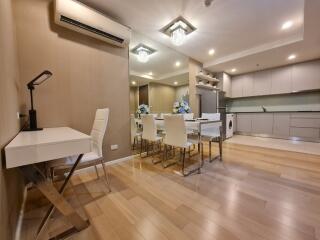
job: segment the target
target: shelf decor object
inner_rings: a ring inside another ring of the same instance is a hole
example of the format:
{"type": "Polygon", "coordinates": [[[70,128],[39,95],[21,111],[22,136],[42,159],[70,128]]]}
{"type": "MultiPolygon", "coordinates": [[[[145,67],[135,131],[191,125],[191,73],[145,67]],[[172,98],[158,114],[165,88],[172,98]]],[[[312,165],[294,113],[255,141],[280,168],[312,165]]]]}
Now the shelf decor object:
{"type": "Polygon", "coordinates": [[[33,95],[33,91],[35,88],[35,86],[37,86],[41,84],[53,75],[52,74],[50,71],[46,70],[39,75],[27,84],[27,88],[29,89],[30,93],[31,104],[31,108],[29,111],[29,128],[23,130],[26,131],[37,131],[42,130],[42,128],[38,128],[37,123],[37,116],[36,111],[34,108],[33,95]]]}

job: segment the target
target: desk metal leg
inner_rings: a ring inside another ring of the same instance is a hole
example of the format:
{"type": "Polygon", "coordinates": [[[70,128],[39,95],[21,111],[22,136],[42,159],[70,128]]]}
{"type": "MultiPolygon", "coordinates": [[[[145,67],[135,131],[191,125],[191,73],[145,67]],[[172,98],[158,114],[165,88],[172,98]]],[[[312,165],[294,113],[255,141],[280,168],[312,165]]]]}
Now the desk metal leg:
{"type": "Polygon", "coordinates": [[[89,223],[81,218],[81,217],[62,196],[63,193],[78,164],[83,156],[83,154],[80,154],[71,169],[69,173],[64,182],[58,192],[53,185],[42,178],[41,180],[39,177],[39,171],[36,170],[31,166],[22,167],[22,170],[25,176],[34,183],[37,187],[48,199],[52,203],[41,223],[38,229],[36,240],[40,237],[47,224],[50,217],[56,208],[65,216],[67,217],[74,227],[59,235],[60,239],[64,236],[70,235],[71,234],[82,230],[89,226],[89,223]]]}

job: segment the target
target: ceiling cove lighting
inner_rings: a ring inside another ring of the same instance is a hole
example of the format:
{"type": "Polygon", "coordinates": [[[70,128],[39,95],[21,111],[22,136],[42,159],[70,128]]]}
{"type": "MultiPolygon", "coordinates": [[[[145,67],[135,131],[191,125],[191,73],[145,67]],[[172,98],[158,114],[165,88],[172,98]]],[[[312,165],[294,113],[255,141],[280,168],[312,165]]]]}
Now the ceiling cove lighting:
{"type": "Polygon", "coordinates": [[[187,35],[196,30],[196,28],[194,26],[181,16],[179,16],[179,17],[175,19],[168,24],[163,28],[159,31],[167,35],[171,38],[172,43],[177,46],[179,46],[183,44],[185,42],[186,38],[187,35]]]}
{"type": "Polygon", "coordinates": [[[149,59],[150,55],[156,52],[156,50],[148,46],[141,43],[139,44],[131,50],[132,53],[136,55],[139,62],[145,63],[149,61],[149,59]]]}
{"type": "Polygon", "coordinates": [[[176,61],[175,64],[176,67],[180,67],[181,66],[181,62],[180,61],[176,61]]]}
{"type": "Polygon", "coordinates": [[[214,56],[215,50],[214,49],[210,49],[208,52],[208,54],[212,56],[213,54],[214,56]]]}
{"type": "Polygon", "coordinates": [[[152,76],[153,74],[153,72],[149,72],[148,75],[152,76]]]}
{"type": "Polygon", "coordinates": [[[285,30],[291,28],[293,26],[293,22],[291,21],[286,21],[286,22],[282,24],[282,28],[280,29],[285,30]]]}
{"type": "Polygon", "coordinates": [[[294,54],[292,54],[288,56],[288,60],[292,60],[296,59],[296,55],[294,54]]]}

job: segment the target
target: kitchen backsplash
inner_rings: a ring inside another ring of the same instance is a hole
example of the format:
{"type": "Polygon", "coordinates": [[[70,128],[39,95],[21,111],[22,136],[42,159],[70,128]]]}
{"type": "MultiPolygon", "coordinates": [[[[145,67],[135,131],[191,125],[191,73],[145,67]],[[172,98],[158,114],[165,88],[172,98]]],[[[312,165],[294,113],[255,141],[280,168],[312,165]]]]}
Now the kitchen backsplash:
{"type": "Polygon", "coordinates": [[[262,108],[261,105],[265,107],[267,111],[320,111],[320,92],[314,92],[310,93],[300,93],[287,95],[269,96],[256,97],[232,99],[227,102],[227,112],[261,112],[262,108]]]}

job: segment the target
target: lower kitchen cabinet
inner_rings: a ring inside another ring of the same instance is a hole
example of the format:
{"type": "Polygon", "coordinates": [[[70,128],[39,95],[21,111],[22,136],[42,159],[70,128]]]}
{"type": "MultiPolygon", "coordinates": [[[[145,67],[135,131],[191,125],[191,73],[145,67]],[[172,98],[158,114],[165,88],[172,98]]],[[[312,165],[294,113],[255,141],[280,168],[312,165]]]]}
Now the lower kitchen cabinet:
{"type": "Polygon", "coordinates": [[[288,138],[295,137],[303,139],[308,141],[309,140],[314,141],[312,140],[320,141],[320,113],[300,113],[295,112],[281,113],[276,112],[274,113],[237,113],[236,116],[237,133],[242,133],[256,135],[264,135],[282,138],[288,138]]]}
{"type": "Polygon", "coordinates": [[[286,138],[290,136],[290,113],[274,113],[273,126],[273,134],[271,134],[278,137],[282,137],[286,138]]]}
{"type": "Polygon", "coordinates": [[[273,131],[273,113],[257,113],[252,115],[252,133],[272,135],[273,131]]]}

